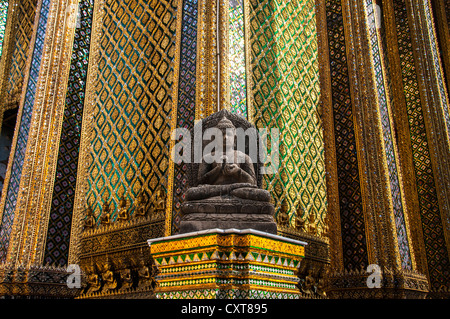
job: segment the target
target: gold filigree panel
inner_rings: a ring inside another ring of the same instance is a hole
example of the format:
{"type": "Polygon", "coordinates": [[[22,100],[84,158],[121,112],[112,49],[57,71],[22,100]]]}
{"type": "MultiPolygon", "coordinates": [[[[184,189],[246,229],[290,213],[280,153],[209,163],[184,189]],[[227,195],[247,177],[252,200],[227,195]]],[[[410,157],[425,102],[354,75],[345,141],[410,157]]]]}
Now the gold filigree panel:
{"type": "Polygon", "coordinates": [[[98,213],[105,199],[110,201],[113,212],[124,195],[130,205],[142,190],[150,200],[159,187],[167,188],[167,171],[169,163],[169,146],[170,134],[169,117],[172,105],[173,62],[175,45],[174,37],[175,27],[175,1],[148,1],[129,0],[125,1],[107,0],[104,6],[102,29],[99,41],[100,52],[98,68],[99,76],[97,84],[97,99],[94,111],[88,180],[89,188],[87,199],[98,213]]]}
{"type": "Polygon", "coordinates": [[[250,18],[253,77],[254,119],[257,127],[276,128],[280,129],[280,167],[277,174],[264,176],[265,188],[271,192],[277,212],[279,212],[283,202],[287,205],[290,226],[294,227],[294,220],[299,209],[299,214],[310,224],[317,227],[307,228],[322,234],[327,205],[326,194],[324,151],[322,125],[319,112],[320,88],[319,80],[317,36],[314,1],[254,1],[250,1],[251,13],[250,18]]]}

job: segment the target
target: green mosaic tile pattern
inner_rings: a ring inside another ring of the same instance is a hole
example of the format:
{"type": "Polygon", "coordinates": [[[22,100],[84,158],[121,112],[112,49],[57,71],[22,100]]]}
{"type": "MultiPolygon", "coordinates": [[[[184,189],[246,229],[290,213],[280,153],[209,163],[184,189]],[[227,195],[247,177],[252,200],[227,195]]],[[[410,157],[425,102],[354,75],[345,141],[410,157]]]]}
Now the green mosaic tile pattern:
{"type": "Polygon", "coordinates": [[[9,1],[4,0],[0,0],[0,56],[1,58],[3,45],[5,35],[6,25],[7,18],[8,8],[9,1]]]}
{"type": "Polygon", "coordinates": [[[326,195],[325,172],[323,135],[320,117],[318,110],[320,95],[317,38],[315,15],[315,2],[311,0],[303,1],[274,1],[268,0],[262,1],[250,0],[250,21],[251,53],[253,68],[252,74],[254,109],[253,117],[258,128],[279,128],[282,139],[280,147],[280,167],[277,174],[264,176],[264,187],[271,192],[277,213],[283,201],[287,204],[291,221],[294,217],[298,208],[305,210],[304,217],[308,214],[313,214],[321,229],[325,217],[327,204],[326,195]]]}
{"type": "Polygon", "coordinates": [[[102,31],[100,42],[99,81],[97,87],[97,100],[94,112],[94,124],[90,156],[90,166],[88,178],[89,186],[87,201],[92,204],[94,211],[98,214],[105,200],[109,201],[114,220],[120,199],[125,196],[132,215],[134,209],[133,202],[142,190],[149,201],[153,201],[160,186],[165,193],[169,165],[170,117],[172,105],[173,64],[175,46],[175,11],[176,1],[163,1],[153,2],[151,6],[145,1],[125,0],[127,1],[106,0],[102,31]]]}
{"type": "Polygon", "coordinates": [[[246,83],[247,77],[246,73],[245,44],[244,15],[244,11],[243,0],[230,0],[229,17],[230,21],[229,28],[229,43],[230,51],[229,55],[230,73],[230,106],[231,112],[247,118],[247,87],[246,83]]]}

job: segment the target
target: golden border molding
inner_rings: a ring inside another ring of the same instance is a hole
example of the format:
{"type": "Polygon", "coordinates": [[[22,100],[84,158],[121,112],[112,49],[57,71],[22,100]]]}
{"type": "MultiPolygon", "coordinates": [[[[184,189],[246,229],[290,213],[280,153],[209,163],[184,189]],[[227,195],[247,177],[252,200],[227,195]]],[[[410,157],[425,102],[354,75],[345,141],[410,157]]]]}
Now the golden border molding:
{"type": "MultiPolygon", "coordinates": [[[[177,120],[178,102],[179,73],[180,65],[181,34],[182,26],[183,0],[178,0],[177,7],[177,22],[175,42],[176,48],[175,48],[174,71],[174,76],[172,96],[172,105],[170,127],[174,130],[176,127],[177,120]]],[[[170,157],[169,162],[167,192],[167,197],[165,217],[165,236],[170,236],[172,232],[172,215],[173,199],[174,177],[174,163],[170,157]]],[[[171,155],[175,145],[175,141],[172,136],[169,147],[170,153],[171,155]]]]}
{"type": "MultiPolygon", "coordinates": [[[[403,90],[401,66],[393,5],[393,1],[387,1],[384,5],[383,16],[386,35],[386,42],[388,49],[386,53],[386,59],[390,65],[390,72],[393,100],[392,106],[393,122],[395,127],[397,128],[399,161],[399,166],[405,176],[415,176],[408,120],[406,112],[406,101],[404,97],[403,90]]],[[[417,270],[422,273],[428,273],[426,264],[425,253],[425,249],[423,243],[423,231],[421,226],[418,193],[415,178],[405,178],[403,181],[404,192],[407,208],[407,214],[410,221],[411,230],[414,235],[411,239],[414,248],[417,270]]]]}
{"type": "Polygon", "coordinates": [[[57,83],[55,83],[55,93],[49,93],[54,96],[52,103],[55,107],[57,115],[56,120],[52,127],[52,131],[49,136],[50,146],[47,162],[48,171],[43,174],[51,177],[44,180],[43,184],[40,188],[42,199],[39,204],[35,204],[37,212],[41,218],[41,226],[37,229],[43,229],[35,239],[35,245],[44,244],[34,257],[39,264],[43,264],[44,260],[44,255],[52,200],[59,149],[66,101],[66,94],[69,81],[69,76],[72,52],[75,33],[75,26],[68,24],[69,14],[76,15],[79,9],[78,0],[68,0],[60,7],[59,18],[56,22],[58,33],[62,33],[63,46],[59,52],[54,52],[52,69],[60,69],[57,78],[57,83]],[[69,12],[69,8],[76,11],[69,12]]]}
{"type": "Polygon", "coordinates": [[[327,213],[329,224],[334,226],[329,228],[331,268],[336,269],[343,270],[343,256],[341,230],[339,198],[339,191],[337,182],[338,178],[336,159],[336,153],[334,120],[331,91],[331,74],[329,56],[329,48],[326,15],[326,1],[316,0],[315,3],[317,31],[319,72],[321,96],[320,105],[324,134],[324,149],[326,177],[327,199],[328,204],[327,213]]]}
{"type": "MultiPolygon", "coordinates": [[[[384,173],[383,188],[387,190],[386,195],[388,199],[387,203],[389,210],[385,216],[385,223],[379,223],[380,226],[385,225],[384,230],[387,231],[392,241],[391,249],[393,255],[391,260],[397,267],[401,267],[397,230],[395,223],[395,218],[393,206],[392,191],[390,181],[391,178],[385,151],[386,147],[383,136],[383,127],[380,112],[380,100],[377,92],[375,68],[373,67],[367,70],[367,74],[371,74],[371,85],[373,85],[375,106],[374,111],[372,114],[378,128],[379,142],[381,146],[381,151],[383,155],[380,164],[384,173]]],[[[415,257],[412,243],[412,239],[410,231],[410,224],[408,218],[408,208],[404,196],[404,192],[402,172],[399,162],[397,143],[395,139],[393,126],[392,111],[389,97],[390,93],[386,80],[386,66],[383,57],[379,30],[375,30],[380,57],[379,57],[382,67],[384,96],[386,101],[386,106],[389,118],[389,122],[397,175],[402,207],[402,212],[405,224],[404,225],[407,233],[408,247],[412,269],[416,269],[415,257]]],[[[370,48],[369,53],[371,64],[374,65],[374,59],[370,36],[370,26],[375,29],[375,20],[370,21],[367,10],[367,5],[365,5],[363,14],[365,18],[365,28],[367,40],[365,43],[368,48],[370,48]]],[[[375,6],[374,2],[370,0],[370,5],[375,6]]]]}
{"type": "Polygon", "coordinates": [[[76,186],[75,190],[74,207],[72,222],[68,260],[69,265],[79,262],[79,257],[80,249],[79,245],[82,233],[82,221],[86,207],[86,198],[88,187],[88,181],[90,162],[91,141],[93,137],[93,125],[94,111],[97,99],[96,88],[96,84],[98,80],[98,65],[100,57],[99,49],[100,45],[102,24],[104,13],[105,0],[95,0],[92,23],[90,52],[90,56],[86,84],[86,89],[80,143],[79,158],[77,171],[78,173],[76,186]]]}
{"type": "Polygon", "coordinates": [[[15,10],[17,0],[10,0],[9,3],[4,38],[2,46],[2,54],[0,60],[0,96],[4,97],[0,101],[0,133],[2,128],[4,111],[6,111],[7,107],[5,104],[5,95],[7,79],[7,75],[10,69],[12,61],[12,55],[15,45],[15,27],[18,23],[18,10],[15,10]]]}
{"type": "Polygon", "coordinates": [[[53,184],[53,178],[56,165],[56,155],[58,151],[60,129],[65,99],[65,94],[68,76],[71,50],[71,40],[73,40],[73,28],[69,29],[66,18],[67,0],[51,2],[48,15],[46,34],[42,55],[41,66],[37,86],[25,157],[23,165],[17,204],[15,212],[13,228],[10,241],[9,258],[23,265],[30,265],[37,262],[36,257],[43,253],[45,242],[41,237],[46,235],[48,219],[48,214],[43,213],[42,206],[49,205],[48,193],[53,184]]]}
{"type": "MultiPolygon", "coordinates": [[[[10,153],[8,161],[8,165],[4,181],[3,190],[7,190],[9,186],[12,164],[15,154],[17,146],[18,133],[20,128],[24,105],[25,98],[27,90],[31,65],[37,33],[38,26],[40,17],[40,13],[42,5],[42,0],[39,0],[36,6],[36,12],[34,20],[32,35],[30,40],[29,47],[24,75],[23,85],[19,104],[16,124],[15,129],[15,133],[12,141],[10,153]]],[[[5,206],[6,196],[7,191],[3,191],[0,202],[0,220],[2,220],[3,215],[5,206]]]]}

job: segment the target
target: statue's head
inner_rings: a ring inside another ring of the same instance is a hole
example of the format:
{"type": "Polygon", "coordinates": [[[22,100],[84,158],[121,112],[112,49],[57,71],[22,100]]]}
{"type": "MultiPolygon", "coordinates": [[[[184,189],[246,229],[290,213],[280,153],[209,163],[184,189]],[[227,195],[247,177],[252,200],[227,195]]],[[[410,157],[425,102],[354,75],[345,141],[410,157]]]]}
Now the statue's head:
{"type": "Polygon", "coordinates": [[[230,120],[224,116],[218,123],[216,126],[218,128],[222,131],[225,131],[227,129],[233,129],[235,132],[236,128],[230,120]]]}
{"type": "Polygon", "coordinates": [[[236,128],[230,120],[224,116],[218,123],[216,127],[221,130],[221,131],[223,135],[223,142],[224,146],[234,146],[236,135],[236,128]]]}
{"type": "Polygon", "coordinates": [[[107,260],[104,265],[104,269],[107,271],[111,269],[112,267],[111,262],[108,260],[107,260]]]}

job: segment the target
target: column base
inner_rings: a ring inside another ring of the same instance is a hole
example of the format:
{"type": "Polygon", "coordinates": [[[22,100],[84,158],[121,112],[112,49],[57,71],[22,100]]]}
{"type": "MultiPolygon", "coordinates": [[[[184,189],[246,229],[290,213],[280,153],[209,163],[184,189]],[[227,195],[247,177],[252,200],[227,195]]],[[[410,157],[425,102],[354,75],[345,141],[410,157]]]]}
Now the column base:
{"type": "Polygon", "coordinates": [[[301,298],[298,283],[297,269],[304,256],[306,243],[251,229],[244,230],[232,229],[212,229],[208,230],[148,240],[152,257],[158,270],[155,280],[157,284],[155,291],[156,298],[163,299],[274,299],[280,298],[285,299],[301,298]]]}
{"type": "Polygon", "coordinates": [[[380,274],[380,278],[378,286],[368,284],[370,274],[364,270],[337,272],[330,274],[327,279],[327,295],[333,299],[422,299],[426,298],[428,291],[428,282],[426,276],[418,273],[406,270],[395,270],[387,268],[383,268],[380,274]]]}

